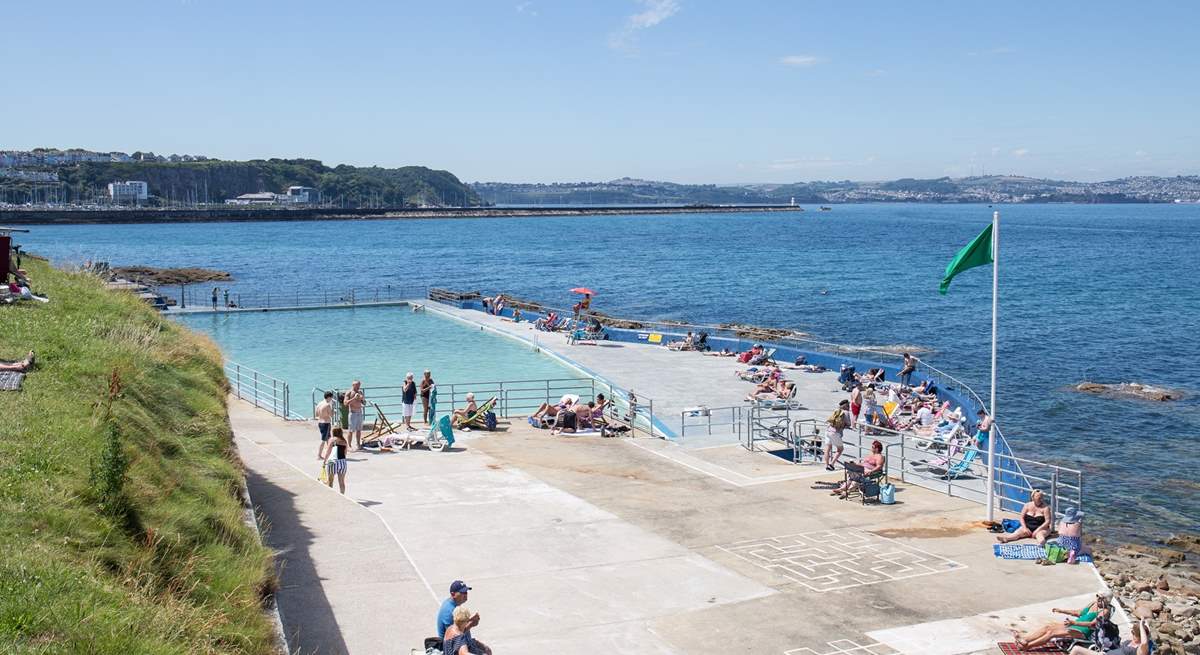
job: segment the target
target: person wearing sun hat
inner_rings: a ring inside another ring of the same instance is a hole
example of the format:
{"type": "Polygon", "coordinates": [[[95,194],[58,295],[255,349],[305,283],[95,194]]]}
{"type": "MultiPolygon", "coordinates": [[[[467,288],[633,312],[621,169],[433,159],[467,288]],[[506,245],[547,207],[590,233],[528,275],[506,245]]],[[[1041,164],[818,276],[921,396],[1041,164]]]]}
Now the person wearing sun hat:
{"type": "Polygon", "coordinates": [[[1058,528],[1058,541],[1061,546],[1068,551],[1067,564],[1076,564],[1078,556],[1082,549],[1082,521],[1085,514],[1077,508],[1071,506],[1065,512],[1058,528]]]}

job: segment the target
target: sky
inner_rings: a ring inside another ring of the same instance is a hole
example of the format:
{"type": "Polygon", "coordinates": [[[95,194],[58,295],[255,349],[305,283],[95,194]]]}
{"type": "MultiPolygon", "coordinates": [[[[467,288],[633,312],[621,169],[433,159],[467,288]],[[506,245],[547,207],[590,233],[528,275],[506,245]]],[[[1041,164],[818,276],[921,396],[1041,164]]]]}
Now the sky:
{"type": "Polygon", "coordinates": [[[451,171],[465,181],[553,182],[607,180],[625,176],[688,183],[735,183],[1009,174],[1096,181],[1134,175],[1200,174],[1200,3],[1103,1],[1038,3],[635,0],[567,1],[199,0],[67,0],[56,2],[5,2],[0,9],[0,55],[4,96],[0,101],[0,149],[59,147],[206,155],[226,159],[309,157],[334,165],[422,165],[451,171]]]}

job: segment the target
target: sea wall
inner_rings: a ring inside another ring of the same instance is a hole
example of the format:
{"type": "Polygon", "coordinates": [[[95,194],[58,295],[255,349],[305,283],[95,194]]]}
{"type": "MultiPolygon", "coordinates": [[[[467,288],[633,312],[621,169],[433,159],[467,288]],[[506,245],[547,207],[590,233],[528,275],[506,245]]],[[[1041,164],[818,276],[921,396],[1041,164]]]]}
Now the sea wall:
{"type": "Polygon", "coordinates": [[[130,224],[230,222],[310,221],[363,219],[368,220],[562,216],[708,213],[803,212],[802,208],[789,205],[750,205],[728,206],[706,205],[647,205],[624,207],[563,208],[498,208],[492,207],[470,208],[417,208],[361,209],[321,208],[289,209],[246,208],[181,210],[141,209],[85,211],[71,210],[36,210],[0,211],[0,225],[65,224],[130,224]]]}

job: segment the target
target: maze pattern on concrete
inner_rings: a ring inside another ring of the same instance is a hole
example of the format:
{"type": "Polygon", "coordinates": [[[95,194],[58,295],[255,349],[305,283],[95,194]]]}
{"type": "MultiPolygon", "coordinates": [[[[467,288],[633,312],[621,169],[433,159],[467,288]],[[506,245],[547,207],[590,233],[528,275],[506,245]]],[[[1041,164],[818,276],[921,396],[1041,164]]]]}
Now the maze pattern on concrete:
{"type": "Polygon", "coordinates": [[[780,574],[817,592],[838,590],[951,571],[966,567],[949,559],[908,546],[897,541],[854,529],[840,529],[747,540],[717,547],[769,571],[780,574]]]}
{"type": "Polygon", "coordinates": [[[784,655],[899,655],[899,651],[883,644],[875,643],[859,644],[852,640],[844,639],[828,643],[826,647],[815,649],[807,647],[785,651],[784,655]]]}

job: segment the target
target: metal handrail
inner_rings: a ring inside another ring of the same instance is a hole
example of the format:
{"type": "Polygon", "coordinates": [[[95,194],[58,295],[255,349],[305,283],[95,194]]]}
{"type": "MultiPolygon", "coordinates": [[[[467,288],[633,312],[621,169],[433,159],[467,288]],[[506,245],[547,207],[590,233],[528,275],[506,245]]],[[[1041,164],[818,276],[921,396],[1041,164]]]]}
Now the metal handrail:
{"type": "Polygon", "coordinates": [[[305,418],[291,412],[290,388],[287,382],[259,371],[226,359],[224,363],[224,371],[229,382],[231,391],[237,398],[249,401],[257,408],[264,409],[286,420],[303,420],[305,418]]]}
{"type": "Polygon", "coordinates": [[[210,290],[198,285],[192,285],[200,288],[183,287],[182,291],[177,287],[168,286],[155,288],[156,293],[176,300],[181,308],[189,308],[196,310],[222,311],[226,309],[257,309],[347,306],[376,303],[393,303],[409,300],[426,298],[428,291],[426,286],[400,286],[386,285],[381,287],[328,289],[318,290],[248,294],[236,291],[230,294],[231,307],[225,307],[224,293],[218,294],[217,307],[213,310],[210,290]]]}

